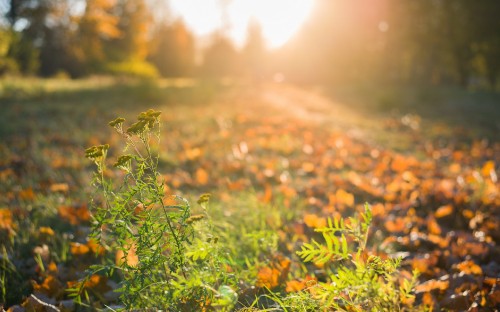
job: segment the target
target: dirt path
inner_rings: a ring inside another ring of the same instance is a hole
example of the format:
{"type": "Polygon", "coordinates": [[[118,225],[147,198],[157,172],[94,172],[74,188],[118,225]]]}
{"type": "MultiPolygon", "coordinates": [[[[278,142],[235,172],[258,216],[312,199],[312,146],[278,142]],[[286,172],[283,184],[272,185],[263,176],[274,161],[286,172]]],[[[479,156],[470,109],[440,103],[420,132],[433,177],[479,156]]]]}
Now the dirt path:
{"type": "Polygon", "coordinates": [[[237,98],[236,101],[231,100],[232,103],[239,103],[239,109],[248,114],[254,114],[271,116],[288,120],[295,119],[343,131],[354,137],[365,137],[369,129],[370,123],[367,117],[351,109],[345,104],[339,103],[322,95],[319,90],[309,89],[299,87],[287,84],[267,84],[252,88],[248,88],[243,91],[239,90],[234,94],[237,98]]]}

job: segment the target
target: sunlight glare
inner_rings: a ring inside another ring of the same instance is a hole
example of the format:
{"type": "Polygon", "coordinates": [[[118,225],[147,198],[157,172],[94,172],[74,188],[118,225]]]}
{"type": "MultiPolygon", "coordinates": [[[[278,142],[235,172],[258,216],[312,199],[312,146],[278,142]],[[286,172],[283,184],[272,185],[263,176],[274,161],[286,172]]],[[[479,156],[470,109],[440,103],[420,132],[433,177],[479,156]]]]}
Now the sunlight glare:
{"type": "Polygon", "coordinates": [[[171,5],[173,12],[181,16],[192,30],[199,36],[203,36],[223,27],[225,22],[229,28],[228,33],[238,46],[242,46],[246,39],[248,25],[250,21],[255,20],[261,25],[264,38],[270,48],[276,48],[286,43],[305,21],[311,12],[315,0],[234,0],[228,2],[227,11],[227,21],[223,20],[224,14],[221,9],[221,1],[213,0],[172,0],[171,5]]]}

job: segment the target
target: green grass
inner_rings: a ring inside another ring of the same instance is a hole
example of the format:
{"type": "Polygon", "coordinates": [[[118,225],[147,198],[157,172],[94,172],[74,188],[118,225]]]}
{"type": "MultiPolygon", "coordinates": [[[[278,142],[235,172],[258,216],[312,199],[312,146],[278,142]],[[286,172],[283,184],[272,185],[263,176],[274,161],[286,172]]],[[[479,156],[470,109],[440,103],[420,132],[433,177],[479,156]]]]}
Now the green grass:
{"type": "Polygon", "coordinates": [[[467,90],[456,87],[408,86],[391,86],[380,84],[373,85],[333,87],[325,91],[330,97],[357,112],[364,117],[350,122],[366,129],[372,139],[384,146],[395,148],[402,151],[407,150],[412,150],[413,145],[411,137],[417,135],[426,140],[436,140],[441,138],[468,141],[484,138],[495,141],[500,131],[500,93],[486,90],[467,90]],[[418,130],[414,131],[408,123],[403,120],[405,116],[418,119],[419,125],[418,130]],[[383,129],[384,123],[392,123],[394,128],[383,129]]]}
{"type": "MultiPolygon", "coordinates": [[[[88,220],[76,225],[61,221],[60,206],[79,206],[88,202],[93,190],[89,185],[93,166],[83,160],[84,148],[110,142],[109,157],[115,160],[123,145],[106,123],[119,115],[133,121],[138,113],[150,108],[162,111],[161,143],[152,149],[160,154],[158,169],[172,193],[187,196],[195,214],[204,212],[195,203],[199,195],[209,191],[214,196],[208,212],[211,223],[204,220],[195,226],[199,234],[185,250],[191,264],[205,278],[182,281],[178,288],[197,292],[204,279],[212,281],[211,290],[213,303],[228,306],[234,291],[238,290],[239,302],[233,306],[264,309],[279,305],[292,311],[315,310],[323,304],[307,292],[285,293],[286,281],[303,281],[305,275],[318,272],[317,290],[333,300],[328,284],[337,267],[334,262],[324,269],[301,261],[297,254],[304,242],[323,241],[323,237],[303,221],[304,213],[323,214],[335,190],[344,189],[356,196],[357,207],[362,201],[383,202],[382,196],[372,196],[348,182],[352,171],[370,176],[362,166],[375,147],[334,129],[335,118],[320,124],[308,123],[282,112],[282,120],[262,114],[263,103],[252,103],[257,97],[244,97],[250,92],[243,87],[187,80],[143,80],[97,77],[83,80],[49,79],[13,79],[0,81],[0,194],[0,208],[7,208],[14,213],[16,235],[12,237],[1,228],[0,234],[9,254],[0,263],[6,275],[0,275],[0,284],[19,291],[7,291],[7,305],[18,304],[32,291],[31,278],[40,284],[48,273],[35,271],[36,264],[48,265],[47,261],[33,254],[35,249],[47,244],[51,259],[70,273],[65,278],[72,281],[82,278],[83,270],[91,263],[104,260],[87,255],[80,257],[71,254],[71,243],[85,243],[90,225],[88,220]],[[280,265],[283,256],[292,262],[287,280],[281,278],[271,293],[258,278],[261,269],[280,265]],[[337,144],[346,144],[349,154],[341,168],[335,169],[328,161],[339,156],[335,150],[337,144]],[[212,250],[231,268],[226,272],[208,261],[212,250]],[[57,234],[50,239],[39,233],[41,227],[49,227],[57,234]],[[51,186],[67,183],[68,191],[52,191],[51,186]],[[266,189],[272,189],[271,198],[266,198],[266,189]],[[303,164],[313,162],[312,172],[303,164]],[[216,236],[219,242],[215,249],[212,241],[216,236]],[[209,271],[203,265],[207,263],[212,267],[209,271]]],[[[443,138],[448,142],[489,137],[495,142],[494,130],[497,94],[441,89],[432,90],[358,88],[338,90],[334,96],[357,113],[354,118],[344,120],[344,125],[359,128],[382,147],[381,152],[393,159],[393,148],[412,154],[426,142],[443,138]],[[401,122],[401,117],[409,113],[421,116],[420,130],[416,131],[401,122]],[[469,124],[473,132],[466,138],[458,137],[455,127],[469,124]],[[397,120],[389,127],[385,126],[387,120],[397,120]],[[456,108],[445,115],[450,107],[456,108]]],[[[374,225],[377,243],[382,241],[386,233],[380,215],[374,225]]],[[[353,203],[343,214],[351,216],[357,208],[353,203]]],[[[419,208],[422,215],[432,211],[433,205],[419,208]]],[[[383,184],[398,178],[396,173],[385,177],[383,184]]],[[[391,296],[397,301],[397,289],[393,284],[391,296]]],[[[363,306],[368,302],[365,298],[355,303],[363,306]]],[[[120,274],[111,276],[114,282],[121,279],[120,274]]],[[[379,272],[385,265],[381,266],[368,268],[379,272]]],[[[178,298],[191,295],[181,291],[178,298]]],[[[483,161],[473,165],[481,169],[483,161]]],[[[344,281],[352,280],[346,272],[344,281]]],[[[390,269],[397,272],[395,263],[390,269]]]]}
{"type": "Polygon", "coordinates": [[[123,114],[131,117],[142,109],[150,107],[206,104],[213,100],[215,94],[220,91],[217,85],[205,83],[197,83],[186,80],[159,80],[115,79],[107,77],[98,77],[90,79],[80,80],[52,79],[43,80],[37,79],[12,79],[0,80],[0,99],[3,113],[0,117],[0,137],[13,134],[43,130],[56,130],[64,128],[68,131],[94,129],[97,125],[101,126],[115,114],[123,114]]]}

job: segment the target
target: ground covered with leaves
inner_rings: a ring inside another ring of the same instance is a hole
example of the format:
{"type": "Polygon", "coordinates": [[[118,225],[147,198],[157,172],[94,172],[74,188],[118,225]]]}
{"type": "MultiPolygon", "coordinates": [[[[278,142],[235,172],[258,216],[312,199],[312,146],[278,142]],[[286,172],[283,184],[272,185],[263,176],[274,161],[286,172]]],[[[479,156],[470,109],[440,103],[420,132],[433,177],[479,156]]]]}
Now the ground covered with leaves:
{"type": "MultiPolygon", "coordinates": [[[[162,111],[159,169],[165,182],[165,194],[185,196],[196,208],[196,201],[203,193],[211,193],[211,218],[225,252],[237,255],[226,266],[227,275],[233,273],[240,279],[231,287],[218,285],[219,299],[232,292],[237,294],[233,309],[281,309],[294,304],[292,300],[279,304],[279,298],[292,298],[294,293],[313,292],[315,283],[331,282],[331,263],[303,261],[297,254],[305,244],[323,239],[315,229],[328,227],[328,220],[338,220],[363,211],[367,202],[373,215],[365,253],[382,259],[402,257],[397,279],[411,279],[414,269],[421,273],[412,292],[416,298],[401,298],[404,308],[462,311],[492,311],[500,305],[500,191],[499,180],[500,144],[498,140],[469,135],[461,129],[448,128],[440,134],[445,125],[426,122],[416,115],[361,118],[346,108],[288,86],[227,87],[180,82],[160,85],[106,81],[67,82],[52,89],[50,83],[40,85],[39,90],[21,84],[3,85],[0,154],[0,234],[1,248],[0,302],[11,311],[72,311],[85,308],[74,303],[67,290],[77,284],[90,265],[110,258],[125,261],[119,252],[105,249],[88,237],[93,216],[89,201],[94,191],[89,185],[94,165],[83,157],[85,147],[106,143],[120,146],[120,137],[105,125],[116,116],[130,118],[151,107],[162,111]],[[395,136],[406,144],[404,149],[376,138],[395,136]],[[431,136],[425,131],[434,129],[431,136]]],[[[94,308],[120,307],[119,279],[96,274],[85,282],[88,303],[94,308]]],[[[214,301],[195,304],[209,310],[224,305],[214,301]]],[[[140,260],[130,252],[125,259],[132,264],[140,260]]],[[[109,149],[109,157],[119,155],[120,148],[109,149]]],[[[120,178],[120,172],[110,170],[108,178],[120,178]]],[[[198,252],[191,251],[191,258],[211,256],[198,252]]],[[[297,307],[298,311],[307,311],[311,306],[297,307]]]]}

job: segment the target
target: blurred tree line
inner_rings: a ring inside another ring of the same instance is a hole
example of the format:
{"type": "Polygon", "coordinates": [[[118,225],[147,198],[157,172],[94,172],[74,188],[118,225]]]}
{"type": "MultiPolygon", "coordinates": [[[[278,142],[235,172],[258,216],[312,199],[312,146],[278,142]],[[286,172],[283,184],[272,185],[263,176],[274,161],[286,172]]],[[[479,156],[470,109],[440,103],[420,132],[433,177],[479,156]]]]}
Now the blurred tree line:
{"type": "Polygon", "coordinates": [[[154,20],[154,4],[148,7],[147,0],[4,0],[5,16],[6,23],[0,24],[0,74],[11,74],[38,75],[46,77],[64,73],[74,78],[99,73],[121,74],[153,77],[159,75],[166,77],[184,77],[199,74],[206,77],[221,77],[239,75],[245,72],[250,66],[255,70],[262,59],[256,59],[264,54],[263,40],[258,26],[252,26],[250,40],[257,45],[249,50],[246,46],[243,52],[238,51],[224,31],[219,31],[214,34],[210,44],[204,51],[202,56],[203,62],[200,66],[196,65],[196,44],[194,35],[180,19],[167,19],[154,20]],[[242,56],[251,58],[250,64],[246,64],[242,56]]]}
{"type": "Polygon", "coordinates": [[[213,34],[210,44],[200,51],[194,36],[181,19],[154,18],[155,6],[148,0],[0,0],[5,2],[5,23],[0,24],[0,74],[15,73],[49,76],[62,72],[78,77],[96,73],[119,73],[147,76],[161,75],[167,77],[193,76],[214,77],[243,76],[258,80],[280,71],[290,80],[309,83],[348,84],[374,81],[426,84],[488,85],[493,88],[497,86],[500,72],[500,0],[316,0],[316,8],[309,20],[290,42],[278,50],[267,51],[259,24],[254,22],[249,24],[247,42],[240,50],[236,48],[223,29],[213,34]]]}
{"type": "Polygon", "coordinates": [[[325,82],[337,84],[370,81],[428,84],[488,85],[493,88],[497,86],[500,70],[500,1],[492,0],[420,0],[416,1],[404,0],[318,0],[316,8],[310,21],[287,47],[282,50],[282,66],[296,79],[304,81],[325,82]]]}
{"type": "Polygon", "coordinates": [[[194,37],[180,21],[169,24],[154,22],[149,8],[144,0],[8,0],[6,17],[8,24],[0,28],[0,74],[5,73],[37,74],[43,76],[50,76],[63,72],[73,77],[79,77],[95,73],[120,73],[144,76],[154,76],[158,73],[175,76],[189,74],[194,61],[194,37]]]}

